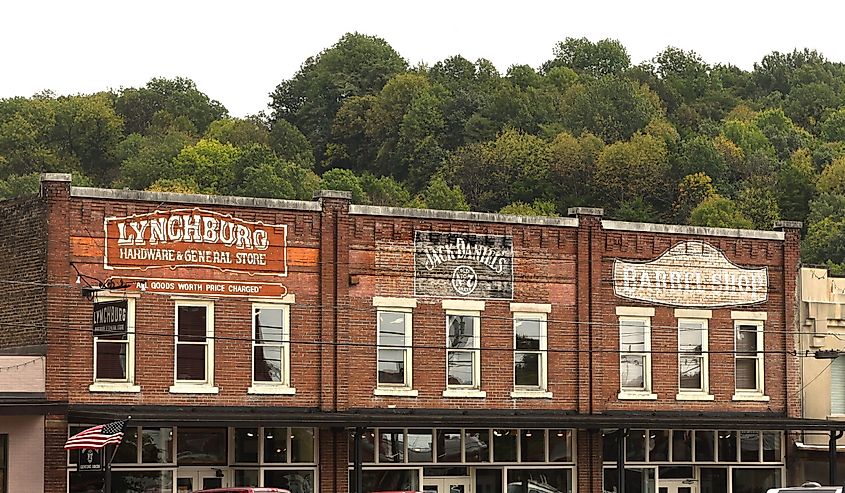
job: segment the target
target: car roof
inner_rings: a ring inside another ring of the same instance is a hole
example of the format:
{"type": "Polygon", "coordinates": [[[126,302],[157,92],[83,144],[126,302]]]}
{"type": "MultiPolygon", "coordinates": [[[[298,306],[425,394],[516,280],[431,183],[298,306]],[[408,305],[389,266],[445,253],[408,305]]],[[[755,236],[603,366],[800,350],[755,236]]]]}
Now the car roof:
{"type": "Polygon", "coordinates": [[[278,488],[258,487],[230,487],[228,488],[222,488],[206,489],[197,491],[194,493],[291,493],[287,490],[278,488]]]}

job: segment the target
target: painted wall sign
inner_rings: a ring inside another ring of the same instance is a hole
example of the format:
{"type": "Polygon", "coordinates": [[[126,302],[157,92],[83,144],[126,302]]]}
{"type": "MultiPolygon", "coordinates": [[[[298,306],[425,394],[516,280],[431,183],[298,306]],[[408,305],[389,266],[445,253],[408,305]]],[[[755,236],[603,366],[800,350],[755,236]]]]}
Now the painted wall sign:
{"type": "Polygon", "coordinates": [[[495,299],[513,299],[513,241],[511,236],[487,235],[425,231],[415,231],[415,292],[417,296],[453,297],[462,298],[495,299]]]}
{"type": "Polygon", "coordinates": [[[768,285],[767,267],[743,268],[732,263],[723,253],[707,243],[699,241],[685,241],[675,245],[654,260],[642,263],[632,262],[616,259],[613,268],[614,293],[619,297],[674,306],[691,307],[721,307],[745,305],[767,301],[768,285]]]}
{"type": "Polygon", "coordinates": [[[122,217],[105,217],[105,268],[147,271],[152,269],[207,268],[228,272],[245,273],[250,275],[287,276],[286,239],[287,225],[266,224],[262,222],[251,222],[214,212],[195,208],[191,209],[176,209],[122,217]]]}
{"type": "Polygon", "coordinates": [[[93,316],[93,333],[95,337],[111,335],[121,335],[127,333],[127,328],[128,302],[124,300],[101,302],[94,303],[93,316]]]}
{"type": "Polygon", "coordinates": [[[219,280],[171,279],[150,279],[131,277],[120,277],[121,280],[131,282],[130,291],[140,291],[163,294],[180,294],[209,296],[246,297],[270,297],[275,298],[284,297],[288,292],[285,285],[277,283],[219,280]]]}

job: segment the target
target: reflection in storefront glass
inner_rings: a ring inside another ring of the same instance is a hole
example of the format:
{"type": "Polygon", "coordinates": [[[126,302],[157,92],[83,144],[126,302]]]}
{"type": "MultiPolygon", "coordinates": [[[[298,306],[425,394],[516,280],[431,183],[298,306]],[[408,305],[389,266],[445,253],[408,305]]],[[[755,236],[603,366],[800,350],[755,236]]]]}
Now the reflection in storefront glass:
{"type": "Polygon", "coordinates": [[[685,461],[690,461],[692,457],[692,452],[693,432],[686,430],[673,430],[672,435],[672,459],[674,462],[685,461]]]}
{"type": "Polygon", "coordinates": [[[516,462],[517,458],[517,430],[493,430],[494,456],[494,461],[499,462],[516,462]]]}
{"type": "Polygon", "coordinates": [[[298,463],[311,463],[315,461],[314,452],[314,432],[313,428],[291,428],[291,462],[298,463]]]}
{"type": "Polygon", "coordinates": [[[737,460],[737,455],[736,432],[732,431],[725,431],[723,430],[718,432],[719,443],[718,458],[719,462],[733,462],[737,460]]]}
{"type": "Polygon", "coordinates": [[[227,463],[227,428],[193,428],[177,427],[177,464],[182,465],[223,465],[227,463]]]}
{"type": "Polygon", "coordinates": [[[428,429],[420,430],[412,430],[408,430],[408,462],[433,462],[432,447],[432,430],[428,429]]]}
{"type": "Polygon", "coordinates": [[[144,427],[142,430],[142,463],[171,463],[173,460],[172,454],[173,444],[173,428],[150,428],[144,427]]]}
{"type": "Polygon", "coordinates": [[[287,461],[287,428],[264,428],[264,462],[271,463],[283,463],[287,461]]]}
{"type": "Polygon", "coordinates": [[[249,469],[245,470],[234,470],[234,486],[259,486],[259,471],[256,469],[249,469]]]}
{"type": "Polygon", "coordinates": [[[489,437],[489,433],[488,429],[474,430],[469,429],[465,431],[464,443],[465,453],[465,460],[468,462],[490,462],[489,437]]]}
{"type": "Polygon", "coordinates": [[[669,440],[670,430],[649,430],[649,461],[669,461],[669,440]]]}
{"type": "Polygon", "coordinates": [[[137,445],[138,427],[128,427],[124,429],[124,437],[117,450],[111,463],[138,463],[137,450],[137,445]]]}
{"type": "Polygon", "coordinates": [[[462,446],[461,439],[462,437],[460,429],[449,430],[437,429],[437,462],[444,463],[448,463],[461,462],[461,456],[462,446]]]}
{"type": "Polygon", "coordinates": [[[695,432],[695,461],[715,461],[715,432],[711,431],[699,431],[701,430],[695,432]]]}
{"type": "MultiPolygon", "coordinates": [[[[389,470],[367,470],[363,471],[363,493],[369,493],[383,491],[414,491],[419,489],[419,470],[395,469],[389,470]]],[[[349,484],[354,486],[355,482],[354,471],[350,471],[349,478],[349,484]]]]}
{"type": "Polygon", "coordinates": [[[781,436],[780,432],[763,432],[762,436],[763,438],[763,461],[768,462],[777,462],[781,461],[781,436]]]}
{"type": "Polygon", "coordinates": [[[235,449],[235,463],[258,463],[258,435],[259,433],[257,428],[236,428],[235,433],[234,447],[235,449]]]}
{"type": "Polygon", "coordinates": [[[645,459],[646,430],[630,430],[626,439],[626,461],[644,461],[645,459]]]}
{"type": "Polygon", "coordinates": [[[522,462],[545,462],[545,430],[521,430],[520,435],[520,453],[522,462]]]}
{"type": "Polygon", "coordinates": [[[571,430],[549,430],[548,434],[549,446],[549,462],[568,462],[572,461],[572,434],[571,430]]]}
{"type": "Polygon", "coordinates": [[[264,470],[264,486],[287,489],[292,493],[314,493],[314,480],[313,471],[307,470],[264,470]]]}
{"type": "Polygon", "coordinates": [[[400,429],[379,429],[379,462],[383,463],[400,462],[404,462],[404,450],[405,446],[404,439],[404,432],[400,429]]]}
{"type": "MultiPolygon", "coordinates": [[[[625,493],[655,493],[655,468],[625,468],[625,493]]],[[[604,468],[604,482],[603,491],[608,492],[618,491],[618,477],[616,468],[604,468]]]]}
{"type": "Polygon", "coordinates": [[[570,486],[572,481],[570,469],[508,469],[507,475],[508,487],[508,493],[520,493],[526,490],[524,488],[526,481],[529,493],[571,493],[571,487],[570,486]]]}

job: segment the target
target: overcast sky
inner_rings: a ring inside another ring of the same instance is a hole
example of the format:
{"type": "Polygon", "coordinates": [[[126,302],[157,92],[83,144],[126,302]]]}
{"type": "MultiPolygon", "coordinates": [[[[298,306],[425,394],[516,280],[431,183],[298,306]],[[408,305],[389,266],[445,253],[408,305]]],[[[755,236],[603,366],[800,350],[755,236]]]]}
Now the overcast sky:
{"type": "Polygon", "coordinates": [[[512,64],[526,64],[536,67],[551,57],[555,43],[568,37],[616,38],[627,48],[634,64],[650,59],[668,45],[697,52],[709,63],[730,63],[748,70],[767,53],[806,47],[816,49],[833,61],[845,61],[842,25],[845,6],[841,2],[809,0],[784,2],[772,0],[646,1],[559,0],[551,1],[388,1],[360,0],[240,1],[195,0],[94,1],[0,0],[0,98],[31,95],[47,88],[58,94],[92,93],[100,90],[144,86],[152,77],[186,77],[194,80],[201,91],[224,104],[233,116],[245,116],[266,109],[270,93],[279,82],[292,77],[305,59],[333,45],[344,33],[354,31],[382,37],[410,63],[434,63],[457,53],[471,60],[489,58],[503,73],[512,64]]]}

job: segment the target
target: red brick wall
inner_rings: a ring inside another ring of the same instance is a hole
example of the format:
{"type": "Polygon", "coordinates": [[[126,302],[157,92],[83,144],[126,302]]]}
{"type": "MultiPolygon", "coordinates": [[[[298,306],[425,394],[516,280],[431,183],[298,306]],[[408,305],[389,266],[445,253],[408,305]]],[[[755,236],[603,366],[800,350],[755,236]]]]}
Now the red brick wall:
{"type": "Polygon", "coordinates": [[[39,197],[32,197],[0,202],[0,276],[0,349],[14,347],[40,345],[45,343],[45,289],[44,284],[46,280],[46,233],[45,204],[39,197]]]}

